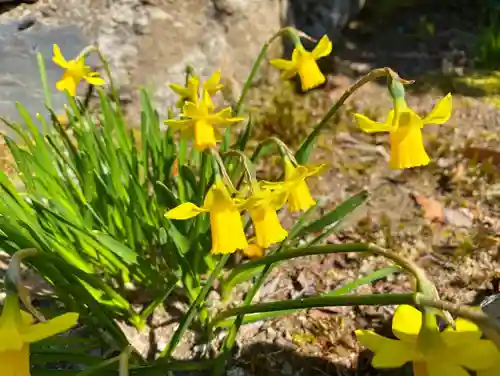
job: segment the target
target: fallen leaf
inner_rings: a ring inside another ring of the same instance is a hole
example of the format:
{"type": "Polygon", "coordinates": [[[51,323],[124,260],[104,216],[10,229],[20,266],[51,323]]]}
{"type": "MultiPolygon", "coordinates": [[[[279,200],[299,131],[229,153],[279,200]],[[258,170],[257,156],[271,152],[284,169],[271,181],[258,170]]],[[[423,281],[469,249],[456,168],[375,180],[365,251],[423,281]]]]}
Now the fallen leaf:
{"type": "Polygon", "coordinates": [[[443,205],[438,201],[432,198],[428,198],[419,194],[413,194],[413,197],[417,203],[423,210],[425,218],[431,221],[436,221],[444,223],[445,219],[443,205]]]}
{"type": "Polygon", "coordinates": [[[472,213],[468,210],[464,208],[458,209],[451,209],[445,208],[443,212],[444,212],[444,218],[447,223],[453,226],[457,227],[468,228],[472,227],[474,217],[472,213]]]}

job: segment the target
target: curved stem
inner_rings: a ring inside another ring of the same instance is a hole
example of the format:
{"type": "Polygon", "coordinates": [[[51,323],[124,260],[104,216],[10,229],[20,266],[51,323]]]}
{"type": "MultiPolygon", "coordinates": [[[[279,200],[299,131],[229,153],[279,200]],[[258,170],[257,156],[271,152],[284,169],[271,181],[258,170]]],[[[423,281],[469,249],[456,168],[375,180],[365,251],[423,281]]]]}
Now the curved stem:
{"type": "Polygon", "coordinates": [[[386,305],[415,304],[415,293],[402,293],[400,294],[377,294],[355,295],[348,295],[325,297],[319,297],[303,298],[291,300],[274,302],[262,303],[232,308],[217,314],[212,321],[211,326],[229,317],[234,316],[252,313],[279,311],[291,309],[303,309],[330,306],[347,306],[370,305],[386,305]]]}
{"type": "MultiPolygon", "coordinates": [[[[232,155],[238,157],[242,163],[243,165],[244,170],[250,184],[250,186],[252,186],[251,182],[255,182],[257,181],[255,169],[247,155],[242,152],[238,150],[233,150],[231,149],[221,155],[225,156],[229,156],[232,155]]],[[[241,180],[244,177],[242,176],[239,183],[237,184],[237,188],[239,188],[241,180]]]]}
{"type": "Polygon", "coordinates": [[[384,76],[399,80],[405,83],[410,81],[401,80],[397,74],[386,66],[385,68],[378,68],[373,70],[361,78],[347,89],[337,101],[324,116],[321,121],[317,124],[301,145],[299,149],[295,154],[297,160],[301,165],[307,161],[312,150],[313,144],[321,131],[327,124],[330,119],[336,114],[338,110],[353,93],[364,85],[379,78],[384,76]]]}
{"type": "Polygon", "coordinates": [[[324,254],[335,253],[360,252],[366,252],[370,251],[370,245],[366,243],[354,243],[352,244],[331,244],[316,246],[305,248],[294,248],[290,249],[285,252],[277,253],[243,263],[238,265],[234,268],[226,279],[225,283],[229,282],[239,274],[247,270],[256,268],[260,266],[269,265],[279,261],[283,261],[299,257],[324,254]]]}
{"type": "Polygon", "coordinates": [[[261,49],[259,54],[252,67],[249,75],[246,80],[244,85],[239,99],[236,105],[235,110],[235,116],[238,117],[240,116],[243,108],[243,104],[248,92],[252,85],[254,79],[258,72],[260,66],[262,62],[266,56],[269,48],[274,41],[283,34],[288,33],[293,41],[297,41],[299,33],[294,27],[285,27],[280,30],[276,33],[265,43],[261,49]]]}
{"type": "Polygon", "coordinates": [[[5,283],[7,291],[14,289],[26,308],[38,321],[42,322],[46,321],[42,314],[32,305],[28,290],[22,282],[21,273],[21,263],[25,258],[37,255],[38,251],[34,248],[30,248],[28,249],[23,249],[18,251],[12,256],[7,269],[5,277],[5,283]]]}

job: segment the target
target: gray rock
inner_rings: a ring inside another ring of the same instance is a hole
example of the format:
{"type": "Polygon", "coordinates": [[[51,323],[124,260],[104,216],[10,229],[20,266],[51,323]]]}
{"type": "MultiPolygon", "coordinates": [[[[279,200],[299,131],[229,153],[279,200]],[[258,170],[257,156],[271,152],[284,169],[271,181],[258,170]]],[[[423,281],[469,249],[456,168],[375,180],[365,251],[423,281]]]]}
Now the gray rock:
{"type": "MultiPolygon", "coordinates": [[[[59,45],[65,57],[71,58],[79,54],[81,50],[88,45],[78,28],[71,26],[54,27],[35,22],[18,21],[18,22],[0,23],[0,115],[12,121],[21,121],[16,106],[17,101],[23,104],[33,117],[38,113],[48,117],[49,114],[44,105],[44,98],[37,61],[37,52],[41,53],[44,58],[48,84],[52,91],[52,104],[56,112],[63,111],[64,105],[67,101],[65,94],[56,90],[55,85],[64,71],[52,62],[53,44],[55,43],[59,45]]],[[[88,63],[95,66],[98,60],[94,57],[90,57],[88,63]]],[[[0,130],[5,131],[11,136],[11,131],[5,128],[2,123],[0,130]]],[[[80,85],[80,93],[86,89],[80,85]]]]}

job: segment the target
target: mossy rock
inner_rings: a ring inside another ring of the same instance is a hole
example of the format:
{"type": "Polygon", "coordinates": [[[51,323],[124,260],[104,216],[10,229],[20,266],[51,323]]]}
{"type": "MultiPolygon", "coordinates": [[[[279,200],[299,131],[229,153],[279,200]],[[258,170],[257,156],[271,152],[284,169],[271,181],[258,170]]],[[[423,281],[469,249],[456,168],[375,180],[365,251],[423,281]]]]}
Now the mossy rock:
{"type": "Polygon", "coordinates": [[[470,75],[452,78],[452,86],[455,91],[461,94],[471,96],[488,96],[500,94],[500,71],[488,71],[486,72],[476,72],[470,75]]]}

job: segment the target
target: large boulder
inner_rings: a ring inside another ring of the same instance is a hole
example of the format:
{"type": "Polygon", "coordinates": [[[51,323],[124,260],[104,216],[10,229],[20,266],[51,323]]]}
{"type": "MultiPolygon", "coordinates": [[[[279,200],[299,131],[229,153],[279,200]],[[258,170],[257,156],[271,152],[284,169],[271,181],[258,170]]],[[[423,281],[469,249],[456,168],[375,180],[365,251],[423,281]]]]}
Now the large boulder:
{"type": "MultiPolygon", "coordinates": [[[[207,77],[217,69],[222,69],[224,77],[237,90],[250,71],[252,65],[262,46],[277,30],[286,25],[295,25],[317,38],[326,32],[332,36],[334,31],[344,26],[348,19],[360,9],[364,0],[50,0],[28,5],[24,4],[0,15],[0,25],[27,17],[33,18],[40,24],[55,26],[68,25],[79,30],[91,42],[96,44],[110,61],[115,83],[120,89],[122,100],[130,103],[131,119],[137,118],[138,110],[137,86],[143,86],[150,90],[161,113],[165,115],[168,108],[176,103],[176,96],[168,87],[168,83],[184,83],[186,65],[193,65],[202,77],[207,77]]],[[[71,40],[65,43],[62,34],[61,41],[63,54],[70,56],[82,47],[82,43],[71,40]]],[[[29,63],[24,63],[29,65],[30,89],[39,85],[36,67],[29,63]]],[[[278,42],[270,52],[270,56],[280,54],[281,46],[278,42]]],[[[29,69],[21,64],[18,69],[21,76],[29,69]]],[[[54,41],[43,37],[42,45],[51,45],[54,41]]],[[[2,70],[14,70],[16,64],[11,63],[2,70]]],[[[32,100],[28,100],[28,106],[35,108],[32,100]]],[[[47,59],[52,52],[47,50],[47,59]]]]}
{"type": "MultiPolygon", "coordinates": [[[[44,58],[47,79],[49,86],[52,90],[52,106],[58,112],[62,112],[67,100],[65,94],[55,89],[55,84],[60,78],[63,71],[51,61],[53,48],[53,44],[57,43],[68,56],[75,56],[88,44],[78,27],[72,26],[47,26],[28,19],[23,21],[15,21],[0,23],[0,115],[12,121],[17,121],[21,120],[20,116],[16,107],[16,102],[22,103],[34,117],[38,112],[48,117],[49,114],[44,105],[44,96],[37,61],[37,52],[41,53],[44,58]]],[[[13,136],[12,132],[0,122],[0,130],[4,131],[13,136]]],[[[91,63],[96,60],[91,58],[91,63]]]]}

